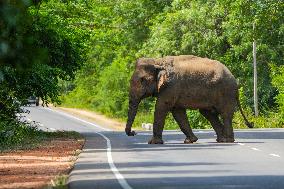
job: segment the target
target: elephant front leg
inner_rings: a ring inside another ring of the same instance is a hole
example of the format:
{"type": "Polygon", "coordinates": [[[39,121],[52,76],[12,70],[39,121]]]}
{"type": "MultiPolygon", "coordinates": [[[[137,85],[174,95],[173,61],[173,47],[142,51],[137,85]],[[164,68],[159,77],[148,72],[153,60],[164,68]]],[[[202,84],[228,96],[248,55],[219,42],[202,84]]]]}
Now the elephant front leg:
{"type": "Polygon", "coordinates": [[[176,121],[180,127],[182,132],[186,135],[187,138],[185,139],[184,143],[192,143],[197,141],[198,139],[194,134],[189,124],[189,122],[186,114],[186,110],[181,108],[174,108],[172,111],[173,116],[176,121]]]}
{"type": "Polygon", "coordinates": [[[153,136],[148,142],[148,144],[162,144],[164,143],[162,139],[162,134],[164,127],[166,117],[168,112],[168,107],[165,105],[167,104],[161,103],[158,99],[156,104],[154,116],[153,132],[153,136]]]}

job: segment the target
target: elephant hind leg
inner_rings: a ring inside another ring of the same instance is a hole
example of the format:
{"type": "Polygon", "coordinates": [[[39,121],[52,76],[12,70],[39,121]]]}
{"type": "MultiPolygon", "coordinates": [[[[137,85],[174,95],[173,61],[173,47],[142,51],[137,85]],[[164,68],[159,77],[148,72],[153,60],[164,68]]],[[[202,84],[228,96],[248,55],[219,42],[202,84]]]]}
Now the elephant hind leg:
{"type": "Polygon", "coordinates": [[[194,134],[189,124],[189,122],[186,113],[186,109],[180,108],[175,108],[172,110],[172,114],[174,118],[180,127],[182,132],[186,135],[187,138],[185,139],[184,143],[192,143],[197,141],[198,139],[194,134]]]}
{"type": "Polygon", "coordinates": [[[199,110],[202,115],[209,121],[215,131],[217,136],[217,140],[215,141],[220,142],[222,141],[224,137],[223,134],[223,130],[224,126],[221,122],[218,116],[219,114],[216,112],[214,112],[209,110],[203,109],[201,109],[199,110]]]}

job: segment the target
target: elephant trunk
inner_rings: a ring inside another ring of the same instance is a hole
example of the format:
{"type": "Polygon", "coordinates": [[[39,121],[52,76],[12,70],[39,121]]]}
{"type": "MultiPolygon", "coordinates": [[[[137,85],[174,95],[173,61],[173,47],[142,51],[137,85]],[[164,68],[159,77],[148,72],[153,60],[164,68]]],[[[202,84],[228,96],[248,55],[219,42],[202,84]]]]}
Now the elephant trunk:
{"type": "Polygon", "coordinates": [[[128,136],[134,136],[136,133],[133,131],[131,131],[132,125],[134,121],[138,108],[138,106],[140,102],[141,101],[134,98],[130,97],[129,102],[128,117],[126,126],[125,131],[128,136]]]}

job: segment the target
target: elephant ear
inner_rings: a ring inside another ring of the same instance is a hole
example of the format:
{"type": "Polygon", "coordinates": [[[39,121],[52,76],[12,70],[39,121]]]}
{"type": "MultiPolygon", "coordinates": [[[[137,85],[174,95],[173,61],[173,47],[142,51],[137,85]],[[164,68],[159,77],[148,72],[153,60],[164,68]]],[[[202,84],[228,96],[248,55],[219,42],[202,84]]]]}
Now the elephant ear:
{"type": "Polygon", "coordinates": [[[158,85],[157,88],[158,92],[159,92],[164,88],[166,83],[168,79],[168,78],[167,74],[165,70],[163,70],[159,72],[157,80],[158,81],[157,84],[158,85]]]}

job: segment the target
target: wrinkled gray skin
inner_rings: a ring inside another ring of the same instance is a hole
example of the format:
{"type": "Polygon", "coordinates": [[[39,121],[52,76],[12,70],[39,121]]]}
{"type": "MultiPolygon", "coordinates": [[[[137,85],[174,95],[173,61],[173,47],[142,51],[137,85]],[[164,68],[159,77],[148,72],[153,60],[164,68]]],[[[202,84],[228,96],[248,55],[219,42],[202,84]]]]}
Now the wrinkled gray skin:
{"type": "Polygon", "coordinates": [[[217,142],[234,142],[234,135],[232,125],[232,119],[236,106],[238,105],[245,120],[248,126],[252,127],[243,114],[240,105],[238,95],[238,86],[236,80],[230,71],[224,65],[217,61],[190,55],[182,55],[180,56],[169,56],[157,59],[147,58],[142,58],[137,60],[136,67],[130,82],[128,118],[125,131],[128,136],[133,136],[136,134],[131,128],[136,115],[139,103],[144,98],[151,96],[157,97],[155,108],[153,130],[153,137],[149,140],[148,144],[163,144],[162,135],[166,116],[168,112],[172,113],[174,118],[180,127],[182,132],[186,135],[185,143],[193,143],[199,139],[193,133],[186,115],[186,109],[199,109],[200,113],[210,122],[217,135],[217,142]],[[219,114],[222,119],[222,122],[219,118],[219,114]]]}

